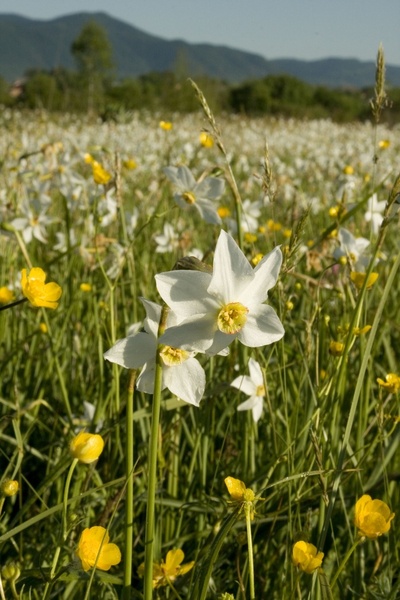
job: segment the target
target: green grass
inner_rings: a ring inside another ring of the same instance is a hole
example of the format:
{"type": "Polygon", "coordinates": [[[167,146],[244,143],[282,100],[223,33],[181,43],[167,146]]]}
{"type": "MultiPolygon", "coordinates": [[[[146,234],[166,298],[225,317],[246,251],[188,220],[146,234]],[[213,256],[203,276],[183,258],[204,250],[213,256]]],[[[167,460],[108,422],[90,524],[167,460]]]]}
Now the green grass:
{"type": "MultiPolygon", "coordinates": [[[[54,312],[24,304],[0,312],[0,480],[18,479],[19,493],[0,502],[0,565],[17,562],[21,573],[15,584],[15,598],[143,598],[143,580],[136,571],[144,559],[152,397],[129,389],[131,372],[103,360],[103,353],[145,316],[139,297],[161,303],[153,275],[172,269],[177,259],[198,248],[209,265],[220,228],[202,222],[197,212],[181,211],[173,201],[174,189],[161,170],[168,165],[187,164],[196,176],[215,174],[228,180],[221,203],[234,215],[238,201],[274,198],[261,206],[254,241],[243,235],[243,250],[249,259],[281,245],[284,261],[278,282],[268,297],[286,329],[281,342],[252,350],[233,342],[228,357],[197,355],[207,374],[207,386],[199,408],[182,403],[165,390],[162,394],[156,465],[154,560],[160,564],[170,549],[181,548],[194,568],[168,586],[154,590],[154,598],[220,598],[224,592],[239,600],[252,598],[245,513],[232,503],[223,480],[229,476],[240,479],[256,493],[251,531],[254,559],[255,599],[397,598],[400,592],[397,515],[388,533],[358,545],[343,566],[334,586],[330,586],[355,540],[354,505],[363,493],[385,501],[396,514],[399,504],[399,396],[378,385],[377,379],[399,371],[398,268],[398,217],[394,203],[400,145],[396,129],[367,125],[338,126],[328,121],[308,122],[231,117],[218,121],[224,150],[202,148],[197,139],[202,128],[213,129],[204,115],[172,116],[173,130],[163,132],[157,123],[167,115],[136,114],[125,124],[100,124],[67,116],[57,119],[42,113],[2,113],[0,212],[0,285],[14,289],[16,299],[23,298],[17,284],[20,269],[39,266],[64,289],[59,306],[54,312]],[[371,268],[380,274],[373,288],[357,290],[349,277],[349,264],[339,264],[332,254],[338,243],[334,232],[343,227],[370,240],[371,268]],[[102,524],[122,551],[122,562],[107,573],[98,569],[84,573],[75,552],[83,528],[102,524]],[[237,412],[237,405],[247,397],[229,384],[239,375],[246,374],[250,356],[262,366],[266,391],[263,416],[255,425],[249,412],[237,412]],[[67,506],[64,501],[65,484],[72,461],[68,443],[81,429],[102,434],[106,446],[96,464],[78,464],[71,478],[67,506]],[[11,221],[24,215],[24,205],[45,201],[51,222],[46,228],[47,243],[24,240],[11,221]],[[292,564],[292,545],[302,538],[324,551],[323,570],[308,576],[292,564]],[[365,218],[367,200],[374,192],[392,206],[377,234],[365,218]],[[153,237],[167,222],[179,232],[179,244],[172,252],[157,253],[153,237]],[[113,175],[110,184],[97,186],[83,156],[88,151],[113,175]],[[115,200],[115,214],[111,218],[102,204],[106,193],[115,200]],[[344,342],[343,356],[328,353],[331,340],[344,342]],[[84,400],[95,405],[94,418],[84,421],[84,400]],[[71,234],[75,234],[58,250],[56,233],[71,234]],[[347,332],[371,324],[370,331],[357,337],[347,332]],[[134,157],[138,169],[127,171],[122,162],[134,157]],[[54,578],[48,582],[57,547],[59,552],[54,578]],[[126,211],[136,211],[136,223],[131,229],[126,211]],[[127,550],[132,539],[132,560],[126,565],[127,550]],[[388,148],[379,148],[378,140],[391,140],[388,148]],[[89,293],[79,289],[82,282],[92,285],[89,293]],[[339,216],[330,216],[329,209],[339,206],[339,216]],[[66,532],[61,520],[67,510],[66,532]],[[354,175],[343,174],[350,164],[354,175]]],[[[12,586],[3,574],[0,598],[13,598],[12,586]]]]}

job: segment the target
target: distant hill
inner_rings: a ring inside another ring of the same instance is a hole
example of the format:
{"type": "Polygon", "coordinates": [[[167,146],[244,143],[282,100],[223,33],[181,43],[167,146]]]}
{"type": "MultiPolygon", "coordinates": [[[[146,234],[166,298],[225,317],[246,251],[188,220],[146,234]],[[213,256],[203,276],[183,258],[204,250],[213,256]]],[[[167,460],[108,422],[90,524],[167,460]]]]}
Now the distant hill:
{"type": "MultiPolygon", "coordinates": [[[[114,51],[114,61],[118,78],[136,77],[145,73],[182,70],[191,77],[206,75],[232,84],[273,74],[289,74],[308,83],[340,88],[357,88],[368,87],[374,85],[375,67],[374,62],[364,62],[352,59],[331,58],[314,61],[304,61],[292,59],[268,60],[259,55],[227,47],[208,44],[191,44],[181,40],[170,41],[149,34],[102,12],[93,13],[81,12],[46,21],[33,20],[13,14],[0,14],[0,76],[10,82],[23,76],[27,70],[34,68],[48,70],[61,66],[68,68],[75,67],[70,51],[71,44],[87,21],[94,20],[106,30],[114,51]]],[[[386,72],[388,83],[400,87],[400,67],[388,65],[386,72]]]]}

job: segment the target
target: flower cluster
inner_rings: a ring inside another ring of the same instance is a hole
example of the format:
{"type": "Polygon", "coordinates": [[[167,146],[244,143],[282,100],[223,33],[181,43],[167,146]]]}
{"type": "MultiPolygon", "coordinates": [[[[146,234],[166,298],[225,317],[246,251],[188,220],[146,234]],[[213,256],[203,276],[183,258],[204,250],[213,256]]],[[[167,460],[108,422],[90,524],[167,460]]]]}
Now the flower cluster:
{"type": "MultiPolygon", "coordinates": [[[[189,270],[176,270],[156,275],[156,284],[160,295],[169,308],[164,331],[159,337],[161,307],[142,298],[146,313],[143,330],[120,340],[104,354],[105,359],[130,369],[142,368],[137,383],[138,389],[146,393],[153,393],[156,360],[161,360],[163,380],[162,387],[168,389],[186,402],[198,406],[205,388],[205,377],[203,369],[194,357],[196,352],[212,355],[227,352],[227,347],[236,339],[250,347],[261,347],[279,340],[284,334],[283,326],[273,308],[265,304],[269,291],[276,283],[282,260],[281,250],[277,248],[267,255],[253,268],[230,235],[222,230],[215,249],[213,269],[189,270]]],[[[242,405],[240,411],[251,407],[256,420],[262,413],[263,382],[260,368],[254,362],[250,362],[250,373],[257,381],[256,385],[244,378],[233,383],[254,397],[242,405]]]]}

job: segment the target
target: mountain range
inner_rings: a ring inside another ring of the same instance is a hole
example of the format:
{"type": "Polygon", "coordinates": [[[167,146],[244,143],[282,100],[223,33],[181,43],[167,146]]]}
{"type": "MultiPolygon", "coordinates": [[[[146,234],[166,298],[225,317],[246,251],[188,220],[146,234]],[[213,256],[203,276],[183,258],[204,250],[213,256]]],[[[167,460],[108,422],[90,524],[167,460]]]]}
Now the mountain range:
{"type": "MultiPolygon", "coordinates": [[[[185,74],[193,78],[203,75],[223,80],[231,84],[275,74],[288,74],[308,83],[337,88],[360,88],[373,86],[375,78],[375,63],[352,59],[330,58],[312,61],[289,59],[268,60],[260,55],[228,47],[209,44],[192,44],[180,39],[170,41],[147,33],[133,26],[102,12],[89,13],[81,12],[46,21],[29,19],[15,14],[0,14],[0,76],[10,82],[22,77],[30,69],[50,70],[60,66],[70,69],[76,68],[69,48],[87,21],[95,21],[105,29],[113,49],[113,60],[116,67],[116,75],[120,78],[135,77],[151,72],[184,70],[185,74]]],[[[387,65],[386,77],[389,84],[400,88],[400,67],[387,65]]]]}

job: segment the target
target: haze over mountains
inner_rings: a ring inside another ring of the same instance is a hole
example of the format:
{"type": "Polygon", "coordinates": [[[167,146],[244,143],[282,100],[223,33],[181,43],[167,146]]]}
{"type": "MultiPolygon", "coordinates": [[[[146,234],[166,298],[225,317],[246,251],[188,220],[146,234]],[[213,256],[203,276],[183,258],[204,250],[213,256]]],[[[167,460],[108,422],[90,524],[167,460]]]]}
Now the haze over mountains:
{"type": "MultiPolygon", "coordinates": [[[[0,76],[10,82],[21,77],[30,69],[50,70],[60,66],[70,69],[75,68],[70,50],[71,44],[89,20],[95,21],[106,30],[114,52],[115,72],[118,78],[135,77],[151,72],[178,71],[195,78],[202,74],[231,83],[236,83],[273,74],[283,73],[294,76],[308,83],[340,88],[360,88],[373,86],[375,77],[375,63],[349,59],[330,58],[313,61],[304,61],[293,59],[281,59],[269,60],[259,55],[231,48],[209,44],[191,44],[183,40],[168,40],[149,34],[103,12],[91,13],[84,12],[67,15],[48,21],[33,20],[14,14],[0,14],[0,76]]],[[[400,87],[400,67],[387,65],[386,75],[389,85],[400,87]]]]}

